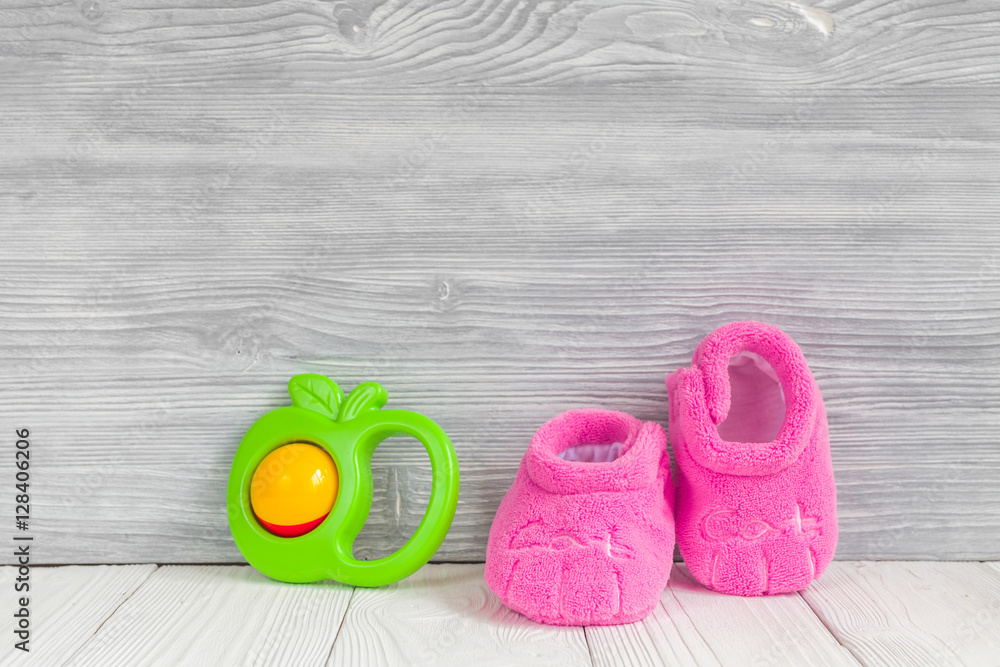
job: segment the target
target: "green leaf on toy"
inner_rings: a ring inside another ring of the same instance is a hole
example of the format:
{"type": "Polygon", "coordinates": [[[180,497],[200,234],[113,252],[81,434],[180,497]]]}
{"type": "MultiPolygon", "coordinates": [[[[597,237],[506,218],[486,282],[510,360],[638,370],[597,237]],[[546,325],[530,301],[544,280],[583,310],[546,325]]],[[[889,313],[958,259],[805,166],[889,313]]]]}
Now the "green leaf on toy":
{"type": "Polygon", "coordinates": [[[295,406],[308,409],[324,415],[334,420],[338,418],[340,407],[344,400],[344,393],[335,382],[324,376],[316,374],[300,374],[291,378],[288,388],[292,401],[295,406]]]}
{"type": "Polygon", "coordinates": [[[344,422],[354,418],[363,412],[381,409],[387,401],[387,392],[380,384],[373,382],[365,382],[356,386],[347,397],[343,405],[338,421],[344,422]]]}

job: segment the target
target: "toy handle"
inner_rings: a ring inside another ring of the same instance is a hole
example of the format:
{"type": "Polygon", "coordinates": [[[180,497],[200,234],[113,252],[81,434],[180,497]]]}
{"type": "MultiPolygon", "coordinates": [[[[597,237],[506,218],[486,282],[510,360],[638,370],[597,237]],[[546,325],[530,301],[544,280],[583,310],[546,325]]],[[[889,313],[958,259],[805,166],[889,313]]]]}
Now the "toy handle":
{"type": "Polygon", "coordinates": [[[432,469],[432,483],[431,494],[425,514],[416,530],[402,548],[390,555],[373,561],[359,561],[353,558],[353,542],[363,525],[349,527],[341,534],[338,546],[339,565],[336,579],[361,586],[377,587],[398,581],[412,574],[429,561],[443,541],[451,525],[456,510],[459,488],[459,472],[457,456],[448,436],[438,425],[428,418],[413,412],[384,410],[379,413],[380,421],[366,428],[358,438],[355,453],[356,465],[367,488],[362,492],[368,505],[364,513],[365,519],[370,508],[372,493],[371,468],[371,455],[378,445],[392,435],[409,435],[421,442],[428,453],[432,469]]]}

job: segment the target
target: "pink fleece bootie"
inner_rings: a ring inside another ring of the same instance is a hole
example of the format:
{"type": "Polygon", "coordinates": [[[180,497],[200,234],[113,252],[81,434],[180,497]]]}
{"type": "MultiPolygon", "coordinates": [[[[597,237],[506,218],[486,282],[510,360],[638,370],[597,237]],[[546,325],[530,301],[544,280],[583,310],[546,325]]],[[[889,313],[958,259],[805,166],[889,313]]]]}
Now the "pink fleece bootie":
{"type": "Polygon", "coordinates": [[[674,491],[665,450],[666,436],[661,426],[624,413],[602,410],[575,410],[561,414],[545,424],[532,439],[513,484],[500,505],[488,540],[485,574],[487,584],[504,604],[536,621],[556,625],[605,625],[629,623],[643,618],[658,603],[669,576],[674,546],[673,515],[674,491]]]}
{"type": "Polygon", "coordinates": [[[706,337],[694,352],[692,365],[667,376],[670,410],[669,432],[678,467],[676,524],[678,547],[692,575],[706,587],[723,593],[747,596],[767,595],[800,590],[821,575],[832,559],[837,541],[836,499],[826,416],[819,389],[799,347],[777,327],[757,322],[735,322],[721,327],[706,337]]]}

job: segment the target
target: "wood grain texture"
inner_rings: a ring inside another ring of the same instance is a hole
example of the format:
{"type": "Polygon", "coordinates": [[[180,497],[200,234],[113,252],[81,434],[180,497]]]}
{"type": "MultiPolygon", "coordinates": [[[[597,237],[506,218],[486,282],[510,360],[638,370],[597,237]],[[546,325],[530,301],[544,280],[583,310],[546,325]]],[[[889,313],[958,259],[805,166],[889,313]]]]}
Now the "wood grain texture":
{"type": "Polygon", "coordinates": [[[835,562],[823,577],[801,594],[834,635],[865,665],[954,665],[986,667],[1000,665],[1000,573],[984,563],[882,562],[835,562]]]}
{"type": "Polygon", "coordinates": [[[766,0],[643,0],[622,5],[611,0],[571,1],[463,0],[441,4],[432,0],[283,0],[265,3],[191,1],[182,5],[166,0],[103,0],[50,3],[43,0],[13,0],[0,9],[0,35],[5,75],[83,81],[96,75],[118,81],[139,81],[153,71],[174,83],[203,85],[235,80],[278,81],[285,86],[312,79],[353,87],[443,84],[474,85],[486,80],[501,85],[599,85],[696,81],[711,84],[854,85],[995,84],[1000,81],[1000,11],[992,1],[887,3],[876,0],[821,0],[809,2],[766,0]]]}
{"type": "Polygon", "coordinates": [[[484,583],[482,565],[452,565],[427,565],[410,577],[396,584],[376,589],[356,589],[327,665],[539,665],[592,665],[583,628],[557,628],[538,624],[503,606],[484,583]]]}
{"type": "Polygon", "coordinates": [[[270,580],[247,566],[166,566],[160,568],[100,629],[67,663],[73,665],[243,665],[321,665],[328,656],[354,589],[335,583],[292,585],[270,580]]]}
{"type": "MultiPolygon", "coordinates": [[[[196,98],[161,87],[151,91],[73,168],[64,152],[77,124],[99,119],[111,93],[81,93],[71,114],[59,112],[40,99],[23,124],[1,128],[10,158],[2,200],[8,225],[1,254],[5,416],[37,434],[35,523],[46,535],[38,551],[45,562],[221,562],[238,560],[221,508],[234,445],[256,416],[283,403],[286,378],[297,372],[325,372],[347,387],[375,378],[390,390],[390,406],[419,410],[440,422],[456,444],[465,479],[458,519],[440,558],[482,560],[489,521],[535,428],[568,407],[603,406],[665,421],[664,373],[686,363],[699,338],[724,321],[754,317],[781,325],[804,347],[828,403],[842,518],[841,557],[987,558],[1000,552],[1000,512],[997,508],[1000,286],[997,168],[1000,94],[957,94],[947,100],[907,93],[756,96],[751,114],[734,111],[732,99],[679,92],[591,93],[497,94],[455,121],[414,168],[395,174],[393,165],[440,125],[441,96],[399,95],[386,105],[362,96],[303,95],[247,161],[188,211],[185,196],[225,171],[268,122],[267,111],[242,105],[238,92],[196,98]],[[980,129],[952,124],[953,139],[940,143],[938,118],[960,107],[984,120],[980,129]],[[793,120],[799,108],[813,108],[808,121],[793,120]]],[[[388,443],[373,522],[358,550],[370,556],[412,531],[426,496],[424,455],[417,446],[388,443]]]]}
{"type": "MultiPolygon", "coordinates": [[[[537,664],[635,667],[639,665],[858,665],[836,639],[843,641],[864,665],[937,664],[995,665],[1000,565],[993,563],[905,562],[838,563],[804,594],[812,609],[797,595],[749,600],[711,593],[692,582],[683,566],[677,566],[656,610],[641,622],[618,627],[556,628],[536,624],[501,606],[483,583],[483,565],[458,564],[430,565],[401,583],[372,590],[325,584],[290,585],[265,580],[248,567],[166,566],[151,574],[156,566],[106,566],[39,568],[32,571],[33,652],[0,651],[1,664],[338,665],[494,665],[537,664]]],[[[1,569],[0,578],[9,580],[10,568],[1,569]]]]}
{"type": "MultiPolygon", "coordinates": [[[[28,598],[30,633],[27,654],[13,647],[14,643],[21,640],[11,634],[0,652],[0,665],[34,665],[47,666],[59,664],[89,640],[129,597],[156,569],[156,565],[126,565],[122,566],[74,566],[55,568],[33,568],[28,577],[29,591],[14,592],[15,580],[19,575],[16,567],[0,567],[0,584],[5,592],[3,608],[5,620],[12,619],[19,608],[17,600],[22,596],[28,598]]],[[[8,621],[10,629],[15,626],[8,621]]]]}
{"type": "MultiPolygon", "coordinates": [[[[224,488],[236,442],[257,416],[287,402],[283,386],[295,372],[325,372],[346,387],[376,379],[390,391],[390,406],[418,410],[439,422],[456,442],[463,476],[459,513],[438,559],[481,562],[491,519],[532,434],[545,420],[571,407],[609,407],[666,423],[665,373],[687,363],[700,337],[726,321],[751,317],[781,325],[804,348],[828,403],[841,519],[840,558],[1000,558],[1000,353],[1000,104],[997,11],[993,3],[816,3],[829,17],[789,3],[395,3],[363,6],[300,0],[265,3],[63,3],[51,7],[20,0],[1,7],[0,178],[0,423],[31,429],[40,444],[32,463],[39,563],[241,562],[225,523],[224,488]]],[[[415,529],[428,494],[426,457],[414,443],[392,442],[377,453],[375,506],[356,553],[369,558],[391,552],[415,529]]]]}
{"type": "MultiPolygon", "coordinates": [[[[722,664],[681,604],[671,587],[678,582],[688,586],[689,580],[675,565],[668,584],[661,597],[661,602],[644,620],[628,625],[586,628],[588,642],[595,667],[633,667],[663,665],[718,667],[722,664]]],[[[709,631],[709,638],[715,636],[714,631],[709,631]]],[[[804,616],[804,623],[809,623],[809,618],[804,616]]]]}
{"type": "Polygon", "coordinates": [[[799,594],[749,598],[721,595],[703,587],[692,579],[683,564],[674,567],[668,588],[719,664],[736,666],[795,665],[840,665],[857,667],[859,663],[828,631],[799,594]]]}

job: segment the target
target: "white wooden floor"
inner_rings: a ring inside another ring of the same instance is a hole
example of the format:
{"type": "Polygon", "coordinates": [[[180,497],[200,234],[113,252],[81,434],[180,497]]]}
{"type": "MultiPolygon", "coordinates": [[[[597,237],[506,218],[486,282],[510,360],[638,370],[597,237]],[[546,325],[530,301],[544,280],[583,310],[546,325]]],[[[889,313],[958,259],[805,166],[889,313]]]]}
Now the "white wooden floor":
{"type": "MultiPolygon", "coordinates": [[[[683,565],[677,565],[658,608],[641,623],[620,627],[554,628],[537,624],[503,607],[484,585],[482,564],[430,565],[402,583],[379,589],[356,589],[338,584],[288,585],[267,579],[248,566],[75,566],[36,568],[32,571],[32,652],[27,656],[9,646],[0,651],[0,664],[77,665],[369,665],[664,665],[1000,665],[1000,562],[835,562],[822,579],[803,593],[751,600],[708,592],[690,579],[683,565]]],[[[2,586],[12,585],[13,567],[3,567],[2,586]]]]}

